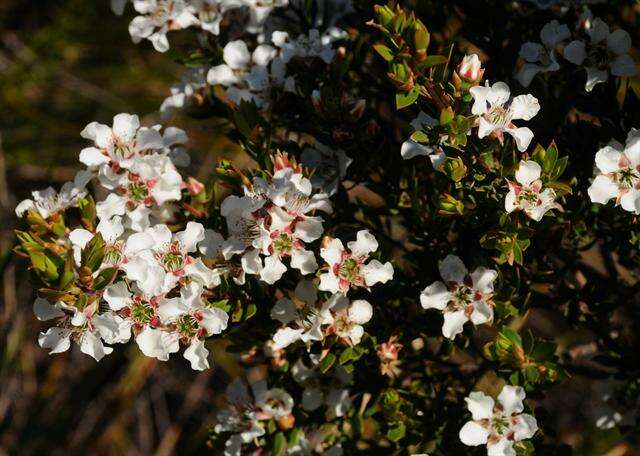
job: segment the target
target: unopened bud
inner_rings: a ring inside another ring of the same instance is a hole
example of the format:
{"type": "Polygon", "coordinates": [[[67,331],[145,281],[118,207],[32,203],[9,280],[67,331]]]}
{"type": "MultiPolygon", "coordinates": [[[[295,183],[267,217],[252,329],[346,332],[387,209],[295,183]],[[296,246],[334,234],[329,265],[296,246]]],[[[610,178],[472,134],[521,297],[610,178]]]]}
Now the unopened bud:
{"type": "Polygon", "coordinates": [[[186,184],[186,187],[190,195],[194,196],[197,195],[202,192],[205,188],[204,184],[203,184],[196,179],[192,177],[189,177],[186,184]]]}
{"type": "Polygon", "coordinates": [[[470,55],[466,55],[458,66],[457,71],[458,75],[463,79],[470,82],[475,82],[481,79],[484,72],[481,62],[476,54],[472,54],[470,55]]]}

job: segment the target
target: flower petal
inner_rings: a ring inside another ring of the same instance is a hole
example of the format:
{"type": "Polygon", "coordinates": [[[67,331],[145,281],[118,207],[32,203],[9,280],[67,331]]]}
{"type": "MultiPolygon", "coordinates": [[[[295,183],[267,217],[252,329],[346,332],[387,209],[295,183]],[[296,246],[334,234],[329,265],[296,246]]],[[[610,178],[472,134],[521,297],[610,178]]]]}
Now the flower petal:
{"type": "Polygon", "coordinates": [[[476,446],[486,444],[488,439],[489,431],[484,427],[474,421],[469,421],[460,429],[459,434],[460,441],[464,444],[470,446],[476,446]]]}

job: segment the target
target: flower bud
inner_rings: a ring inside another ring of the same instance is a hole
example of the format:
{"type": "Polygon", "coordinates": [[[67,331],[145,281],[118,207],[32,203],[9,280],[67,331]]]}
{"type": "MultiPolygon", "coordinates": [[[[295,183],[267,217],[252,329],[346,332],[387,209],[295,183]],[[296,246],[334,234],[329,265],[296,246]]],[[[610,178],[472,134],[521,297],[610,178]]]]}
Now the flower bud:
{"type": "Polygon", "coordinates": [[[196,179],[192,177],[189,177],[186,184],[186,187],[190,195],[195,196],[202,192],[205,188],[204,184],[203,184],[196,179]]]}
{"type": "Polygon", "coordinates": [[[470,55],[466,55],[458,66],[457,71],[458,75],[465,80],[470,82],[474,82],[479,81],[482,77],[484,71],[481,66],[481,62],[476,54],[472,54],[470,55]]]}

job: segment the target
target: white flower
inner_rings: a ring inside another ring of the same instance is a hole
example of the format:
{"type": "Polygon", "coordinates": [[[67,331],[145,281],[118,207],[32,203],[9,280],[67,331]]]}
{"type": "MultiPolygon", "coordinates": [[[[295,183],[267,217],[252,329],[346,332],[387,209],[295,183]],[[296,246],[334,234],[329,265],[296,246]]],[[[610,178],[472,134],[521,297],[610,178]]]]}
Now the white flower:
{"type": "Polygon", "coordinates": [[[640,130],[633,128],[628,134],[625,146],[613,143],[599,150],[595,158],[595,163],[599,173],[595,178],[588,190],[589,197],[593,203],[606,204],[612,199],[625,210],[640,215],[640,130]]]}
{"type": "Polygon", "coordinates": [[[144,355],[164,361],[168,360],[170,353],[176,353],[179,349],[178,337],[161,328],[162,323],[158,311],[159,302],[162,296],[148,296],[143,294],[138,290],[135,294],[130,291],[125,282],[120,281],[107,287],[104,292],[103,298],[108,304],[110,309],[123,318],[120,330],[126,334],[128,339],[132,331],[137,344],[144,355]]]}
{"type": "Polygon", "coordinates": [[[92,174],[86,171],[81,171],[76,174],[73,182],[66,182],[58,193],[51,187],[41,190],[32,192],[32,199],[26,199],[19,203],[15,208],[15,212],[18,217],[22,217],[24,213],[30,210],[35,210],[39,215],[45,219],[64,211],[68,208],[77,206],[78,199],[86,195],[86,186],[91,179],[92,174]]]}
{"type": "Polygon", "coordinates": [[[330,27],[322,36],[317,29],[312,29],[306,34],[299,34],[296,39],[291,39],[287,32],[278,31],[273,33],[272,38],[274,44],[282,50],[282,60],[287,63],[294,58],[306,59],[319,58],[328,64],[332,61],[335,55],[332,42],[343,39],[347,37],[346,32],[336,27],[330,27]]]}
{"type": "Polygon", "coordinates": [[[334,334],[339,338],[345,341],[350,345],[355,345],[359,344],[364,333],[364,329],[362,325],[368,322],[372,317],[373,309],[370,303],[365,300],[356,300],[350,303],[344,298],[338,298],[330,309],[333,320],[330,325],[329,332],[334,334]]]}
{"type": "Polygon", "coordinates": [[[488,456],[515,456],[514,443],[533,437],[538,429],[535,417],[525,413],[521,413],[524,409],[523,402],[525,395],[524,388],[516,386],[505,385],[498,397],[500,405],[496,407],[493,399],[481,392],[473,392],[465,399],[468,409],[472,415],[472,420],[466,423],[459,432],[459,438],[465,445],[475,446],[487,444],[488,456]]]}
{"type": "Polygon", "coordinates": [[[38,338],[39,345],[43,348],[50,349],[50,354],[63,352],[69,349],[72,339],[78,343],[82,352],[91,356],[97,361],[101,360],[104,356],[111,353],[114,349],[103,344],[103,340],[108,343],[120,343],[125,341],[120,330],[122,319],[110,311],[98,315],[98,305],[97,300],[89,304],[81,311],[74,307],[66,305],[60,302],[53,306],[38,298],[34,304],[34,311],[38,319],[42,321],[59,318],[60,320],[59,326],[49,328],[46,332],[40,334],[38,338]]]}
{"type": "Polygon", "coordinates": [[[555,202],[556,194],[554,190],[550,188],[542,190],[542,181],[540,180],[541,168],[537,162],[530,160],[522,160],[515,174],[516,182],[508,182],[509,188],[509,192],[505,198],[505,208],[508,213],[518,210],[523,210],[527,216],[536,221],[540,221],[546,212],[552,209],[562,207],[555,202]]]}
{"type": "Polygon", "coordinates": [[[91,170],[99,172],[99,177],[103,175],[107,178],[123,169],[129,168],[137,156],[155,150],[162,149],[164,146],[161,134],[155,129],[140,126],[140,122],[137,115],[122,113],[114,116],[112,127],[96,122],[91,122],[81,131],[81,136],[94,142],[94,146],[83,149],[78,159],[91,170]]]}
{"type": "Polygon", "coordinates": [[[226,407],[217,412],[217,423],[214,428],[214,432],[218,433],[229,432],[233,433],[226,442],[225,451],[225,456],[241,456],[242,445],[247,444],[262,436],[265,432],[256,415],[254,400],[251,396],[244,382],[240,378],[236,378],[227,386],[225,397],[228,403],[226,407]]]}
{"type": "Polygon", "coordinates": [[[193,7],[188,4],[185,0],[133,0],[135,10],[141,15],[135,17],[129,25],[129,32],[134,43],[138,43],[143,39],[148,39],[153,45],[158,52],[166,52],[169,48],[169,44],[166,35],[169,31],[182,29],[199,24],[198,18],[194,14],[193,7]]]}
{"type": "Polygon", "coordinates": [[[525,42],[520,49],[520,55],[525,61],[519,71],[517,76],[519,81],[524,87],[528,87],[535,76],[539,73],[557,71],[560,67],[557,60],[558,47],[572,35],[567,25],[559,24],[557,20],[552,20],[543,27],[540,33],[540,38],[542,43],[525,42]]]}
{"type": "Polygon", "coordinates": [[[470,55],[466,55],[458,66],[457,71],[458,75],[462,78],[468,81],[478,81],[482,76],[483,72],[482,65],[479,58],[475,53],[470,55]]]}
{"type": "Polygon", "coordinates": [[[598,17],[593,20],[586,22],[586,33],[588,37],[588,42],[575,40],[568,44],[564,50],[564,57],[574,64],[583,66],[587,73],[587,80],[585,86],[586,91],[591,92],[595,85],[608,80],[608,72],[615,76],[628,77],[636,75],[637,71],[636,64],[628,54],[631,47],[631,38],[627,32],[620,29],[610,32],[609,26],[598,17]]]}
{"type": "Polygon", "coordinates": [[[349,392],[344,386],[353,380],[352,375],[348,374],[339,366],[332,370],[331,383],[323,381],[326,377],[319,374],[316,369],[307,367],[303,362],[301,358],[291,367],[291,372],[293,379],[304,388],[301,403],[302,408],[307,411],[313,411],[324,405],[328,407],[326,415],[330,419],[342,416],[346,413],[351,406],[351,400],[349,396],[349,392]]]}
{"type": "Polygon", "coordinates": [[[200,27],[204,30],[209,32],[215,35],[219,35],[220,24],[226,11],[243,6],[243,2],[240,0],[191,0],[190,3],[199,21],[200,27]]]}
{"type": "Polygon", "coordinates": [[[132,160],[129,168],[124,173],[104,175],[101,180],[103,186],[114,189],[118,193],[110,193],[105,200],[96,204],[97,215],[102,220],[117,216],[126,216],[125,226],[134,231],[141,231],[149,227],[151,223],[149,218],[152,214],[161,220],[163,206],[168,203],[180,200],[183,183],[181,176],[168,156],[161,154],[154,154],[150,155],[138,156],[132,160]]]}
{"type": "Polygon", "coordinates": [[[378,283],[385,283],[393,277],[393,268],[390,262],[383,264],[374,259],[365,264],[370,254],[378,249],[378,243],[374,236],[367,230],[362,230],[357,233],[356,241],[347,242],[347,251],[339,239],[332,239],[319,253],[328,265],[328,271],[320,276],[319,290],[346,294],[351,287],[364,287],[368,288],[378,283]]]}
{"type": "Polygon", "coordinates": [[[228,315],[221,309],[207,306],[202,297],[203,289],[201,284],[194,281],[182,287],[179,298],[165,298],[160,300],[158,304],[157,313],[164,324],[175,325],[175,336],[190,344],[184,352],[184,358],[191,362],[191,367],[195,370],[203,370],[209,368],[208,351],[204,346],[204,338],[215,334],[219,334],[227,327],[228,315]]]}
{"type": "Polygon", "coordinates": [[[443,281],[437,281],[425,288],[420,295],[421,306],[426,309],[437,309],[443,311],[444,317],[442,332],[445,337],[452,339],[463,330],[463,325],[469,320],[475,325],[483,324],[493,319],[493,309],[491,300],[494,288],[493,283],[498,275],[496,271],[482,267],[478,267],[470,274],[460,258],[454,255],[449,255],[439,263],[439,271],[443,281]]]}
{"type": "Polygon", "coordinates": [[[249,8],[249,20],[246,28],[247,32],[262,35],[265,23],[274,8],[289,6],[289,0],[244,0],[245,6],[249,8]]]}
{"type": "Polygon", "coordinates": [[[206,72],[205,68],[192,68],[184,75],[179,83],[172,85],[170,89],[171,95],[163,101],[159,109],[162,119],[168,119],[176,110],[180,110],[191,106],[195,98],[203,92],[207,87],[206,72]]]}
{"type": "Polygon", "coordinates": [[[533,133],[528,127],[517,127],[511,121],[520,119],[529,120],[538,113],[540,106],[537,99],[530,94],[517,96],[506,106],[510,98],[510,88],[503,82],[496,82],[491,87],[487,81],[485,86],[475,86],[469,90],[475,100],[472,109],[474,115],[479,116],[478,125],[478,137],[483,138],[491,135],[502,142],[504,133],[510,134],[515,139],[518,150],[522,152],[527,149],[533,137],[533,133]]]}
{"type": "Polygon", "coordinates": [[[314,172],[310,179],[314,189],[332,196],[337,192],[340,182],[345,178],[347,169],[353,161],[342,149],[335,150],[316,141],[312,146],[305,147],[301,154],[301,161],[302,165],[313,170],[314,172]]]}
{"type": "Polygon", "coordinates": [[[172,234],[167,225],[156,225],[142,232],[133,234],[127,239],[127,247],[131,244],[128,255],[130,259],[122,268],[130,279],[136,281],[137,285],[144,293],[155,296],[169,291],[183,278],[189,277],[209,288],[216,287],[220,283],[219,271],[209,269],[203,262],[201,258],[196,258],[194,254],[197,250],[197,245],[205,239],[204,228],[201,224],[194,222],[188,222],[184,231],[172,234]]]}
{"type": "Polygon", "coordinates": [[[307,279],[299,282],[294,291],[295,302],[287,298],[280,298],[271,310],[271,318],[280,321],[285,326],[279,329],[273,337],[273,348],[277,350],[285,348],[299,340],[308,345],[314,341],[322,341],[324,337],[321,326],[330,324],[333,320],[330,310],[341,297],[337,294],[321,304],[317,305],[317,291],[314,282],[307,279]]]}
{"type": "MultiPolygon", "coordinates": [[[[441,171],[446,157],[441,148],[422,144],[410,138],[402,144],[400,152],[403,159],[407,160],[417,156],[428,156],[435,170],[441,171]]],[[[415,131],[428,130],[428,129],[439,125],[439,121],[421,111],[412,121],[411,124],[415,131]]]]}

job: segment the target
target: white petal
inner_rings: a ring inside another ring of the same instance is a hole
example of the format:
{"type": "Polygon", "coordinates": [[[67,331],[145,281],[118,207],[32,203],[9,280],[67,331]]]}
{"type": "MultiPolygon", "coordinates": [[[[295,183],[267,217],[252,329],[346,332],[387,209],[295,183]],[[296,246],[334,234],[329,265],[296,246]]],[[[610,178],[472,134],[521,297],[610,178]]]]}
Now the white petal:
{"type": "Polygon", "coordinates": [[[274,347],[276,349],[281,349],[285,348],[295,342],[299,340],[304,330],[300,329],[294,329],[287,327],[278,330],[273,337],[274,347]]]}
{"type": "Polygon", "coordinates": [[[198,244],[198,248],[199,252],[209,259],[213,259],[219,256],[222,252],[222,246],[224,242],[223,236],[219,233],[211,229],[206,229],[204,233],[204,239],[198,244]]]}
{"type": "Polygon", "coordinates": [[[598,175],[594,180],[588,189],[588,194],[592,203],[607,204],[608,201],[617,197],[620,191],[618,185],[605,175],[598,175]]]}
{"type": "Polygon", "coordinates": [[[501,81],[500,81],[493,84],[487,94],[487,99],[491,106],[500,106],[505,104],[509,100],[510,96],[510,90],[507,84],[501,81]]]}
{"type": "Polygon", "coordinates": [[[452,312],[444,312],[444,320],[442,328],[442,332],[444,336],[448,338],[453,340],[457,334],[460,334],[463,330],[463,326],[468,320],[468,318],[463,310],[460,310],[452,312]]]}
{"type": "Polygon", "coordinates": [[[210,366],[207,358],[209,353],[207,349],[205,348],[204,341],[196,338],[192,340],[190,346],[185,349],[183,357],[189,361],[193,370],[201,371],[209,368],[210,366]]]}
{"type": "Polygon", "coordinates": [[[615,54],[619,55],[623,54],[627,54],[631,48],[632,43],[630,35],[625,31],[621,29],[616,30],[607,37],[607,46],[609,50],[615,54]]]}
{"type": "Polygon", "coordinates": [[[469,317],[471,321],[474,325],[478,325],[483,324],[493,319],[493,307],[483,301],[478,301],[474,303],[474,310],[469,317]]]}
{"type": "Polygon", "coordinates": [[[108,219],[116,215],[121,216],[125,214],[126,206],[126,199],[117,195],[114,193],[110,193],[105,200],[97,203],[96,208],[98,218],[103,219],[108,219]]]}
{"type": "Polygon", "coordinates": [[[488,269],[483,267],[478,267],[471,274],[471,278],[475,289],[484,293],[488,293],[493,292],[494,288],[493,282],[495,281],[498,275],[497,271],[492,269],[488,269]]]}
{"type": "Polygon", "coordinates": [[[534,436],[538,429],[537,421],[532,415],[526,414],[522,414],[517,417],[519,421],[511,427],[514,432],[514,437],[515,441],[518,441],[531,438],[534,436]]]}
{"type": "Polygon", "coordinates": [[[162,149],[165,145],[163,139],[161,135],[156,129],[152,128],[141,128],[138,132],[136,136],[136,148],[138,151],[151,150],[155,150],[162,149]]]}
{"type": "Polygon", "coordinates": [[[158,329],[156,329],[146,326],[135,339],[138,346],[145,356],[156,358],[163,361],[168,360],[169,354],[178,351],[179,345],[176,338],[166,337],[170,335],[158,329]]]}
{"type": "Polygon", "coordinates": [[[302,220],[296,222],[294,233],[295,237],[307,243],[312,242],[321,237],[323,232],[322,219],[321,217],[306,217],[302,220]]]}
{"type": "Polygon", "coordinates": [[[304,389],[302,397],[302,408],[307,411],[311,411],[315,410],[321,406],[324,400],[324,395],[322,391],[318,388],[313,387],[309,387],[304,389]]]}
{"type": "Polygon", "coordinates": [[[317,289],[316,285],[314,281],[309,279],[303,279],[305,280],[300,280],[295,289],[294,293],[297,298],[309,305],[314,304],[317,300],[317,289]]]}
{"type": "Polygon", "coordinates": [[[443,278],[445,282],[463,282],[465,277],[468,273],[467,268],[459,257],[450,254],[445,257],[444,260],[440,261],[438,266],[441,277],[443,278]]]}
{"type": "Polygon", "coordinates": [[[338,239],[332,239],[329,244],[325,248],[321,248],[320,252],[320,256],[330,265],[340,263],[344,249],[342,242],[338,239]]]}
{"type": "Polygon", "coordinates": [[[554,49],[558,44],[567,39],[571,37],[571,33],[567,25],[563,24],[559,24],[557,20],[552,20],[543,27],[540,33],[541,40],[545,45],[549,49],[554,49]]]}
{"type": "Polygon", "coordinates": [[[140,125],[138,116],[124,113],[114,115],[113,122],[113,128],[112,128],[114,135],[118,136],[123,142],[128,143],[133,140],[140,125]]]}
{"type": "Polygon", "coordinates": [[[37,297],[33,304],[33,310],[36,317],[39,321],[45,321],[62,317],[66,314],[59,308],[50,304],[47,300],[39,297],[37,297]]]}
{"type": "Polygon", "coordinates": [[[34,208],[35,208],[34,202],[30,199],[25,199],[18,204],[15,209],[16,216],[20,218],[24,215],[24,213],[34,208]]]}
{"type": "Polygon", "coordinates": [[[189,306],[180,298],[171,298],[169,299],[162,299],[159,304],[158,309],[158,315],[163,323],[170,323],[174,321],[182,315],[188,313],[190,310],[189,306]]]}
{"type": "Polygon", "coordinates": [[[583,41],[575,40],[568,44],[564,49],[563,55],[568,61],[577,65],[581,65],[585,60],[587,55],[585,47],[585,43],[583,41]]]}
{"type": "Polygon", "coordinates": [[[78,228],[80,229],[76,229],[69,233],[69,240],[72,244],[72,245],[81,249],[85,247],[87,243],[93,239],[94,234],[84,229],[78,228]]]}
{"type": "Polygon", "coordinates": [[[540,105],[537,99],[529,94],[524,95],[520,95],[514,98],[510,106],[510,110],[512,114],[512,118],[515,119],[530,120],[537,114],[540,109],[540,105]]]}
{"type": "Polygon", "coordinates": [[[486,444],[489,436],[489,431],[485,428],[479,424],[474,421],[469,421],[463,426],[459,432],[459,437],[461,442],[466,445],[471,446],[476,446],[486,444]]]}
{"type": "Polygon", "coordinates": [[[444,310],[447,305],[451,300],[452,296],[447,287],[443,282],[437,281],[426,287],[422,292],[420,296],[420,300],[421,304],[424,309],[430,309],[432,308],[440,310],[444,310]]]}
{"type": "Polygon", "coordinates": [[[518,80],[523,87],[529,87],[534,77],[544,69],[539,65],[531,63],[524,63],[518,72],[517,77],[518,80]]]}
{"type": "Polygon", "coordinates": [[[348,312],[349,319],[353,322],[360,325],[368,322],[372,318],[373,310],[372,306],[368,301],[364,300],[356,300],[352,302],[348,312]]]}
{"type": "Polygon", "coordinates": [[[328,291],[332,293],[338,293],[340,290],[339,283],[339,279],[332,272],[328,272],[320,275],[320,282],[318,288],[321,291],[328,291]]]}
{"type": "Polygon", "coordinates": [[[518,386],[505,385],[498,397],[498,400],[501,404],[506,414],[509,415],[516,413],[520,413],[524,410],[523,401],[526,396],[524,389],[522,387],[518,386]]]}
{"type": "Polygon", "coordinates": [[[506,438],[502,438],[496,442],[487,444],[487,456],[516,456],[516,452],[513,448],[513,442],[506,438]]]}
{"type": "Polygon", "coordinates": [[[93,147],[89,147],[84,149],[80,152],[79,161],[85,165],[90,168],[95,168],[107,163],[110,161],[109,157],[102,153],[100,149],[93,147]]]}
{"type": "Polygon", "coordinates": [[[494,407],[495,403],[493,399],[482,392],[471,392],[465,400],[469,412],[471,412],[473,420],[490,419],[493,415],[494,407]]]}
{"type": "Polygon", "coordinates": [[[231,69],[236,70],[245,69],[249,64],[251,57],[245,42],[241,40],[237,40],[228,43],[224,48],[223,53],[224,61],[231,69]]]}
{"type": "Polygon", "coordinates": [[[545,55],[547,52],[545,48],[539,43],[530,42],[526,42],[520,47],[519,54],[525,61],[529,62],[534,63],[539,61],[541,56],[545,55]]]}
{"type": "Polygon", "coordinates": [[[185,267],[184,271],[187,276],[197,279],[201,283],[208,288],[214,288],[220,284],[220,270],[214,270],[207,267],[200,257],[192,263],[185,267]]]}
{"type": "Polygon", "coordinates": [[[591,92],[595,86],[599,83],[606,82],[608,79],[608,74],[606,70],[602,69],[594,68],[590,67],[586,68],[587,74],[587,80],[585,85],[585,89],[587,92],[591,92]]]}
{"type": "Polygon", "coordinates": [[[315,256],[313,252],[308,250],[294,249],[291,255],[291,267],[298,269],[302,275],[310,274],[316,271],[318,267],[315,256]]]}
{"type": "Polygon", "coordinates": [[[109,308],[114,311],[117,311],[130,305],[132,295],[124,281],[120,281],[107,287],[104,292],[103,297],[105,301],[109,304],[109,308]]]}
{"type": "Polygon", "coordinates": [[[84,353],[92,357],[97,361],[100,361],[105,355],[109,354],[114,350],[110,347],[105,347],[102,342],[93,332],[87,331],[81,336],[80,350],[84,353]]]}
{"type": "Polygon", "coordinates": [[[277,256],[273,255],[272,256],[266,257],[264,261],[264,266],[260,273],[260,279],[269,284],[273,284],[282,277],[282,275],[286,272],[287,268],[277,256]]]}
{"type": "Polygon", "coordinates": [[[215,85],[220,84],[224,86],[230,86],[235,83],[238,82],[238,78],[233,71],[231,67],[225,64],[223,64],[211,68],[207,74],[207,82],[211,85],[215,85]]]}
{"type": "Polygon", "coordinates": [[[603,41],[608,38],[609,34],[609,27],[603,20],[599,18],[595,18],[591,23],[590,27],[586,30],[591,40],[591,44],[599,43],[603,41]]]}
{"type": "Polygon", "coordinates": [[[227,328],[228,320],[228,314],[221,309],[217,308],[209,308],[202,311],[202,318],[201,325],[206,329],[207,335],[219,334],[227,328]]]}
{"type": "Polygon", "coordinates": [[[197,249],[197,244],[202,241],[203,241],[205,237],[204,228],[202,224],[195,222],[188,222],[184,231],[176,233],[175,237],[180,243],[183,252],[195,252],[197,249]]]}
{"type": "Polygon", "coordinates": [[[262,264],[259,255],[259,251],[255,249],[251,249],[244,254],[241,258],[241,266],[243,270],[248,274],[259,274],[262,268],[262,264]]]}
{"type": "Polygon", "coordinates": [[[635,61],[627,54],[616,57],[610,64],[611,73],[616,76],[625,77],[631,77],[637,75],[637,67],[635,61]]]}
{"type": "Polygon", "coordinates": [[[640,214],[640,190],[634,188],[630,188],[624,193],[620,199],[620,203],[621,207],[625,210],[636,214],[640,214]]]}
{"type": "Polygon", "coordinates": [[[603,173],[610,173],[619,171],[621,158],[623,158],[623,153],[611,146],[605,146],[596,153],[595,159],[595,163],[599,170],[603,173]]]}
{"type": "Polygon", "coordinates": [[[377,283],[385,283],[393,278],[394,270],[390,262],[383,264],[374,259],[361,267],[361,273],[367,287],[373,286],[377,283]]]}
{"type": "Polygon", "coordinates": [[[509,134],[515,139],[517,147],[520,152],[526,151],[530,143],[534,136],[532,131],[527,127],[521,127],[517,128],[510,128],[505,131],[509,134]]]}
{"type": "Polygon", "coordinates": [[[403,159],[407,160],[413,158],[417,156],[426,156],[430,154],[433,150],[432,148],[419,143],[411,139],[410,139],[402,143],[400,152],[403,159]]]}
{"type": "Polygon", "coordinates": [[[50,349],[49,354],[61,353],[68,350],[70,346],[70,336],[71,332],[67,329],[56,327],[52,327],[47,330],[46,333],[40,333],[38,337],[38,342],[41,347],[46,349],[50,349]]]}
{"type": "Polygon", "coordinates": [[[536,162],[532,160],[522,160],[520,163],[518,168],[515,173],[515,177],[518,182],[523,185],[528,185],[540,178],[541,172],[542,170],[540,165],[536,162]]]}
{"type": "Polygon", "coordinates": [[[295,320],[298,315],[295,304],[289,299],[285,298],[280,298],[276,303],[272,309],[270,313],[271,318],[279,321],[285,324],[287,324],[295,320]]]}
{"type": "Polygon", "coordinates": [[[101,220],[97,225],[96,229],[102,236],[104,240],[107,244],[112,244],[123,234],[124,230],[122,223],[122,218],[119,216],[114,216],[113,218],[101,220]]]}
{"type": "Polygon", "coordinates": [[[481,139],[485,137],[490,135],[493,131],[497,129],[495,125],[490,122],[483,117],[480,117],[478,123],[478,137],[481,139]]]}

